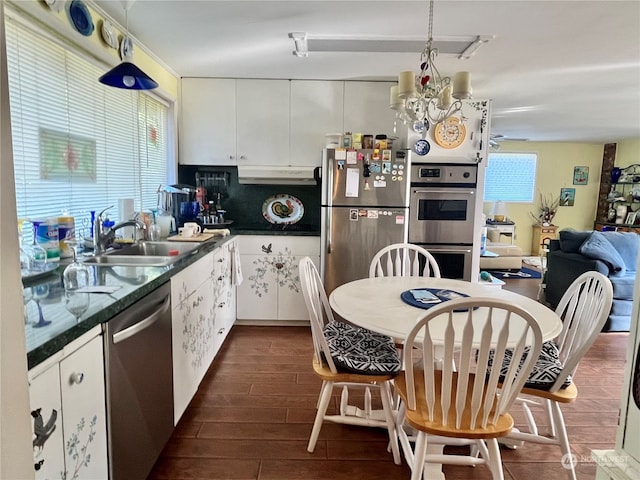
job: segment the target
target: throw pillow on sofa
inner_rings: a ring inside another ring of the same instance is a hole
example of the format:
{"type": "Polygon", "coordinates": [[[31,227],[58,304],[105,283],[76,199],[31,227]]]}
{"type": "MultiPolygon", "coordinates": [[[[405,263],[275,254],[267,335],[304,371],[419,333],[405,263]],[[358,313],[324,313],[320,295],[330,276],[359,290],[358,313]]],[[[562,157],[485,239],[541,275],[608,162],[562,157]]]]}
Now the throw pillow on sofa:
{"type": "Polygon", "coordinates": [[[626,271],[625,263],[619,253],[607,239],[603,233],[598,231],[593,231],[587,240],[580,246],[580,253],[585,256],[602,261],[609,267],[612,275],[624,275],[626,271]]]}
{"type": "Polygon", "coordinates": [[[564,229],[559,232],[559,236],[560,246],[561,250],[568,253],[580,253],[580,248],[584,242],[589,237],[592,232],[590,231],[578,231],[571,229],[564,229]]]}
{"type": "Polygon", "coordinates": [[[624,262],[627,271],[635,271],[637,267],[637,261],[638,251],[640,248],[640,235],[633,232],[625,232],[607,231],[609,232],[602,232],[605,237],[620,255],[624,262]]]}

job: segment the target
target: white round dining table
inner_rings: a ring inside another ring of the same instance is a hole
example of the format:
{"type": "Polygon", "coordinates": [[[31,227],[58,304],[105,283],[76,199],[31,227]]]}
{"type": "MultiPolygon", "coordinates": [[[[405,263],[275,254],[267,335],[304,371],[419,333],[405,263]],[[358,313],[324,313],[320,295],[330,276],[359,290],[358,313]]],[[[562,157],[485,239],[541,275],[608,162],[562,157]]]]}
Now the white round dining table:
{"type": "MultiPolygon", "coordinates": [[[[428,310],[410,305],[401,298],[401,293],[411,289],[425,288],[443,290],[448,290],[475,297],[486,297],[505,300],[526,310],[535,318],[541,330],[543,340],[549,340],[557,336],[562,331],[562,320],[553,310],[535,300],[520,294],[495,287],[459,280],[429,277],[377,277],[356,280],[342,285],[333,290],[330,295],[330,304],[335,313],[347,321],[361,327],[399,339],[403,339],[419,319],[425,316],[428,310]]],[[[442,343],[444,336],[444,321],[443,328],[438,331],[433,329],[433,322],[431,333],[434,343],[442,343]]],[[[521,332],[514,328],[510,330],[509,344],[516,340],[521,332]]]]}

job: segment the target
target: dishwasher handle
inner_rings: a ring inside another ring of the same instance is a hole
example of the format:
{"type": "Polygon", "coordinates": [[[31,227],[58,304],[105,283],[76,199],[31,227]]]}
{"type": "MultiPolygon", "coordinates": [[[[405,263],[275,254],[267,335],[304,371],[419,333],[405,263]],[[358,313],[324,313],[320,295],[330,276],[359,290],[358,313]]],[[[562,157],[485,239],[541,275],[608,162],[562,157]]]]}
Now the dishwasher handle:
{"type": "Polygon", "coordinates": [[[162,315],[168,310],[170,303],[170,295],[167,295],[158,309],[153,313],[144,319],[119,332],[113,334],[112,338],[114,345],[119,343],[133,336],[152,325],[161,318],[162,315]]]}

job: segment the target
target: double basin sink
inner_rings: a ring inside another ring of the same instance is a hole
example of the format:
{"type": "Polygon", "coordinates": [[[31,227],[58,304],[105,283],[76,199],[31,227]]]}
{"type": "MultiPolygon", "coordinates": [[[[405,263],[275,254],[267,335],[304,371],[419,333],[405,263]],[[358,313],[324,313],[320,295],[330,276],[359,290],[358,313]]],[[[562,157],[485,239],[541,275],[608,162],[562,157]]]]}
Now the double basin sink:
{"type": "Polygon", "coordinates": [[[197,252],[200,245],[200,243],[160,241],[140,241],[138,243],[111,250],[99,255],[87,257],[82,261],[85,263],[106,266],[166,266],[171,265],[177,261],[197,252]]]}

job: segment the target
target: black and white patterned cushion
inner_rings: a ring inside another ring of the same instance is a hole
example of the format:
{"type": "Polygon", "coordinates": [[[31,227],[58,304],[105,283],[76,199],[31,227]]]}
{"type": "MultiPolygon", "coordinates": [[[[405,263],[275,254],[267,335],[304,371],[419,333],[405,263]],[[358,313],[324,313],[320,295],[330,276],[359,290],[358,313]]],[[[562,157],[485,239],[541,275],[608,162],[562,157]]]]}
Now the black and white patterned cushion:
{"type": "Polygon", "coordinates": [[[337,369],[343,372],[372,375],[382,375],[397,374],[400,370],[401,362],[393,341],[390,337],[341,322],[335,321],[327,324],[324,329],[324,334],[333,360],[337,369]]]}
{"type": "MultiPolygon", "coordinates": [[[[547,390],[552,387],[562,370],[563,366],[559,358],[559,351],[556,345],[553,341],[548,341],[543,343],[541,352],[527,381],[525,387],[534,389],[547,390]]],[[[503,380],[505,375],[512,360],[513,350],[506,349],[502,364],[500,380],[503,380]]],[[[569,375],[560,388],[566,388],[573,383],[569,375]]],[[[493,364],[495,351],[491,350],[489,357],[489,365],[493,364]]],[[[522,359],[521,364],[523,363],[529,351],[529,347],[525,347],[525,354],[522,359]]]]}

